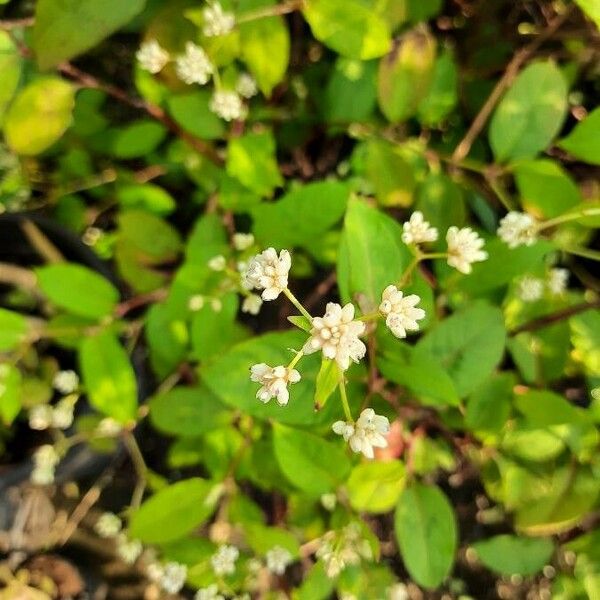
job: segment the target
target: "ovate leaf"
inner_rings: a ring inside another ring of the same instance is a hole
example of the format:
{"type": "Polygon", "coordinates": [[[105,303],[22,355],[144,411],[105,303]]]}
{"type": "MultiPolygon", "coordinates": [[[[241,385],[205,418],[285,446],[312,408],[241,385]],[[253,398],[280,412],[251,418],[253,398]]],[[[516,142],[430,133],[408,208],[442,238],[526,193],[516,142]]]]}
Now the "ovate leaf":
{"type": "Polygon", "coordinates": [[[7,31],[0,31],[0,73],[2,73],[0,80],[0,125],[2,122],[5,110],[9,104],[18,86],[21,74],[22,60],[16,44],[7,31]]]}
{"type": "Polygon", "coordinates": [[[322,408],[338,386],[340,379],[340,370],[335,360],[323,358],[316,381],[314,403],[315,401],[315,408],[318,409],[322,408]]]}
{"type": "Polygon", "coordinates": [[[20,370],[13,365],[6,363],[0,363],[0,421],[6,425],[10,425],[21,410],[22,378],[20,370]]]}
{"type": "Polygon", "coordinates": [[[402,462],[396,460],[388,462],[380,462],[372,461],[359,464],[353,469],[347,482],[347,487],[350,503],[355,510],[363,512],[382,513],[390,511],[396,504],[405,484],[405,468],[402,462]]]}
{"type": "MultiPolygon", "coordinates": [[[[561,140],[558,144],[559,146],[574,156],[590,164],[600,165],[600,108],[596,108],[575,127],[567,137],[561,140]]],[[[598,11],[600,16],[600,7],[598,11]]]]}
{"type": "Polygon", "coordinates": [[[25,317],[15,312],[0,308],[0,352],[8,351],[18,346],[25,337],[28,329],[28,326],[25,317]]]}

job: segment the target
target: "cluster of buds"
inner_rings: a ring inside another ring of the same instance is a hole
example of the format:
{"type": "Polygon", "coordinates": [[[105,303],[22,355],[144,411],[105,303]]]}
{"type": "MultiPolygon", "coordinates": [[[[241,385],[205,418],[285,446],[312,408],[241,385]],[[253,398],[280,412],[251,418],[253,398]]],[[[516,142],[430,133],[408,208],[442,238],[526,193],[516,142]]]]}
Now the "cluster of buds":
{"type": "Polygon", "coordinates": [[[518,297],[525,302],[535,302],[541,299],[546,292],[552,296],[562,296],[567,288],[569,273],[568,269],[558,268],[552,268],[547,273],[545,279],[529,275],[523,276],[518,283],[518,297]]]}
{"type": "Polygon", "coordinates": [[[340,531],[330,531],[323,536],[320,541],[320,545],[316,553],[317,558],[323,561],[326,573],[329,578],[335,578],[348,566],[360,564],[361,560],[373,561],[373,554],[372,549],[367,540],[363,538],[360,525],[354,522],[347,525],[340,531]]]}

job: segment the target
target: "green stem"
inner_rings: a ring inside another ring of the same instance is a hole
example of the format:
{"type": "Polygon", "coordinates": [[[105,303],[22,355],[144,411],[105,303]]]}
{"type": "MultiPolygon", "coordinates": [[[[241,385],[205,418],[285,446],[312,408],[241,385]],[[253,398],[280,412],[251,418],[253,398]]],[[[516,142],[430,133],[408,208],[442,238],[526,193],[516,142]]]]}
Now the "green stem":
{"type": "Polygon", "coordinates": [[[398,284],[398,288],[403,286],[411,280],[412,273],[422,259],[422,256],[417,247],[415,249],[417,253],[400,278],[398,284]]]}
{"type": "Polygon", "coordinates": [[[513,209],[512,203],[506,192],[498,182],[497,180],[493,179],[488,179],[490,187],[507,211],[512,211],[513,209]]]}
{"type": "Polygon", "coordinates": [[[596,251],[591,249],[579,247],[578,246],[568,247],[564,246],[560,249],[567,253],[597,261],[600,261],[600,251],[596,251]]]}
{"type": "Polygon", "coordinates": [[[277,4],[273,6],[269,6],[245,13],[236,18],[236,23],[239,24],[263,18],[287,14],[293,12],[302,8],[304,3],[303,0],[292,0],[281,4],[277,4]]]}
{"type": "Polygon", "coordinates": [[[447,252],[438,252],[436,253],[427,253],[422,255],[421,257],[423,260],[428,259],[445,258],[449,257],[447,252]]]}
{"type": "Polygon", "coordinates": [[[379,319],[381,315],[378,311],[374,311],[374,312],[363,315],[357,318],[358,321],[368,322],[369,321],[373,321],[379,319]]]}
{"type": "Polygon", "coordinates": [[[340,372],[339,386],[342,403],[347,422],[353,423],[354,421],[350,409],[346,390],[344,377],[343,372],[340,372]]]}
{"type": "Polygon", "coordinates": [[[292,360],[288,365],[287,368],[289,369],[293,369],[303,356],[304,354],[303,350],[301,350],[297,352],[295,356],[292,360]]]}
{"type": "Polygon", "coordinates": [[[145,490],[147,481],[147,475],[148,469],[136,439],[134,435],[129,431],[125,430],[123,433],[123,440],[134,466],[137,476],[137,480],[132,497],[130,508],[135,511],[141,504],[145,490]]]}
{"type": "Polygon", "coordinates": [[[303,316],[309,320],[309,322],[312,322],[312,317],[309,312],[308,312],[294,295],[288,288],[283,288],[283,292],[286,296],[292,303],[300,312],[303,316]]]}
{"type": "Polygon", "coordinates": [[[571,213],[567,213],[546,221],[537,226],[537,230],[539,231],[556,226],[563,223],[576,220],[583,217],[594,216],[600,215],[600,208],[591,208],[571,213]]]}

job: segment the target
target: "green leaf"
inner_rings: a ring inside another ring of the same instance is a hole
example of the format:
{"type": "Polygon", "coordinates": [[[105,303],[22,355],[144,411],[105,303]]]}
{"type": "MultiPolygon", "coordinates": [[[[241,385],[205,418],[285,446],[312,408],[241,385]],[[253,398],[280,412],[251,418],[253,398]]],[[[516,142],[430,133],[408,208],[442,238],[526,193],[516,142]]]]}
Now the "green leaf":
{"type": "Polygon", "coordinates": [[[133,515],[130,522],[129,534],[132,539],[137,539],[148,544],[160,544],[173,541],[184,536],[207,520],[213,512],[220,495],[221,485],[199,478],[191,478],[171,485],[159,491],[146,501],[133,515]]]}
{"type": "Polygon", "coordinates": [[[323,358],[316,381],[314,401],[316,410],[320,410],[324,406],[328,399],[336,389],[340,380],[340,370],[335,361],[330,359],[323,358]]]}
{"type": "Polygon", "coordinates": [[[600,311],[596,310],[589,310],[573,317],[569,321],[571,328],[571,338],[575,350],[574,356],[583,364],[585,371],[589,376],[596,377],[600,377],[600,311]]]}
{"type": "Polygon", "coordinates": [[[175,369],[186,356],[189,337],[187,325],[180,311],[175,309],[168,304],[155,304],[147,311],[144,331],[150,352],[150,361],[153,368],[159,377],[165,377],[175,369]]]}
{"type": "Polygon", "coordinates": [[[581,194],[576,184],[557,162],[547,159],[521,161],[514,166],[515,181],[520,194],[523,207],[530,213],[542,219],[555,217],[567,211],[582,202],[581,194]]]}
{"type": "Polygon", "coordinates": [[[141,209],[160,216],[170,214],[176,207],[176,201],[163,187],[149,183],[143,184],[131,184],[120,186],[117,190],[116,196],[119,202],[124,209],[141,209]]]}
{"type": "Polygon", "coordinates": [[[380,60],[378,79],[378,99],[381,110],[388,120],[394,123],[403,121],[415,115],[420,103],[428,94],[433,78],[436,53],[436,40],[424,29],[415,29],[403,35],[395,44],[390,53],[380,60]]]}
{"type": "Polygon", "coordinates": [[[596,25],[600,30],[600,2],[597,0],[575,0],[581,9],[596,25]]]}
{"type": "Polygon", "coordinates": [[[33,44],[38,64],[42,70],[49,69],[90,49],[127,23],[145,7],[145,0],[103,0],[99,2],[95,0],[39,0],[36,5],[35,24],[33,34],[33,44]]]}
{"type": "Polygon", "coordinates": [[[201,266],[206,266],[209,260],[213,257],[221,254],[225,254],[228,247],[227,236],[221,218],[216,214],[206,214],[197,220],[186,244],[186,262],[201,266]]]}
{"type": "Polygon", "coordinates": [[[403,491],[397,506],[395,516],[395,531],[403,561],[412,578],[420,585],[432,589],[440,585],[450,573],[457,547],[457,528],[453,509],[445,495],[436,487],[414,482],[403,491]]]}
{"type": "Polygon", "coordinates": [[[275,156],[275,140],[271,132],[265,131],[260,133],[248,133],[243,136],[231,139],[228,146],[227,165],[227,173],[238,180],[249,189],[262,196],[270,197],[276,187],[282,186],[283,182],[275,156]]]}
{"type": "Polygon", "coordinates": [[[424,125],[436,125],[443,121],[454,109],[458,101],[458,70],[456,62],[451,52],[445,50],[435,61],[429,89],[418,105],[417,114],[419,121],[424,125]]]}
{"type": "Polygon", "coordinates": [[[340,54],[349,58],[367,60],[381,56],[388,52],[391,42],[390,32],[385,17],[375,12],[373,0],[362,2],[358,0],[310,0],[306,3],[303,13],[310,26],[315,38],[340,54]]]}
{"type": "MultiPolygon", "coordinates": [[[[597,134],[600,129],[600,108],[596,108],[580,122],[574,128],[569,135],[558,142],[559,146],[577,158],[594,165],[600,165],[600,136],[597,134]]],[[[600,17],[600,7],[598,11],[600,17]]]]}
{"type": "Polygon", "coordinates": [[[176,387],[171,390],[154,396],[150,401],[150,417],[153,425],[160,431],[171,435],[183,437],[198,436],[218,426],[222,411],[220,403],[211,391],[205,387],[176,387]]]}
{"type": "Polygon", "coordinates": [[[28,330],[28,325],[25,317],[20,314],[5,309],[0,307],[0,352],[8,351],[17,347],[25,338],[28,330]]]}
{"type": "Polygon", "coordinates": [[[95,319],[99,319],[112,313],[119,299],[119,292],[107,279],[86,267],[71,263],[59,263],[39,268],[36,271],[39,287],[52,303],[65,310],[76,315],[95,319]]]}
{"type": "Polygon", "coordinates": [[[286,550],[296,559],[299,555],[300,548],[298,542],[294,535],[284,529],[276,527],[268,527],[260,523],[255,522],[253,523],[248,523],[243,526],[246,541],[252,550],[259,555],[265,556],[269,551],[275,547],[280,547],[286,550]]]}
{"type": "Polygon", "coordinates": [[[288,321],[303,331],[310,332],[311,328],[312,328],[311,324],[307,318],[303,316],[299,315],[294,315],[286,317],[288,321]]]}
{"type": "Polygon", "coordinates": [[[225,122],[212,112],[209,108],[211,93],[207,90],[201,89],[183,94],[173,95],[168,98],[168,104],[169,112],[178,124],[185,130],[193,135],[203,139],[211,140],[223,137],[225,132],[225,122]]]}
{"type": "Polygon", "coordinates": [[[530,576],[536,574],[549,562],[554,550],[554,545],[551,539],[543,538],[528,538],[511,535],[503,534],[472,544],[483,564],[490,569],[500,574],[509,576],[514,575],[530,576]]]}
{"type": "Polygon", "coordinates": [[[499,432],[505,425],[510,415],[513,391],[516,381],[514,374],[509,372],[497,374],[486,380],[471,392],[468,397],[465,418],[465,422],[468,428],[474,431],[499,432]]]}
{"type": "Polygon", "coordinates": [[[7,31],[0,31],[0,72],[3,76],[0,80],[0,126],[2,123],[5,111],[9,104],[18,86],[21,77],[22,63],[22,59],[15,43],[7,31]]]}
{"type": "Polygon", "coordinates": [[[396,504],[405,484],[405,468],[403,463],[397,460],[386,462],[378,462],[374,461],[362,463],[356,466],[352,471],[346,485],[351,506],[357,511],[375,513],[385,513],[391,510],[396,504]]]}
{"type": "Polygon", "coordinates": [[[580,423],[585,421],[585,413],[578,409],[567,401],[564,397],[547,390],[528,390],[526,393],[515,396],[515,406],[525,417],[529,424],[538,427],[546,427],[554,425],[580,423]]]}
{"type": "Polygon", "coordinates": [[[0,418],[4,425],[10,426],[15,418],[19,413],[21,409],[22,383],[22,378],[20,370],[13,365],[6,363],[0,363],[0,418]]]}
{"type": "Polygon", "coordinates": [[[506,334],[502,312],[497,308],[482,302],[477,302],[454,314],[431,329],[416,345],[417,352],[428,354],[440,363],[452,378],[461,397],[469,394],[488,377],[501,360],[504,352],[506,334]]]}
{"type": "Polygon", "coordinates": [[[259,205],[252,211],[254,236],[265,246],[286,247],[305,246],[309,249],[316,239],[321,236],[342,218],[346,209],[349,192],[347,184],[335,181],[323,181],[300,186],[287,193],[277,202],[259,205]],[[282,226],[283,223],[294,223],[293,227],[282,226]]]}
{"type": "Polygon", "coordinates": [[[279,465],[283,473],[292,484],[307,494],[316,497],[333,490],[344,481],[350,470],[350,462],[343,448],[338,445],[331,443],[312,433],[278,424],[274,424],[274,450],[279,465]]]}
{"type": "Polygon", "coordinates": [[[57,77],[48,76],[36,79],[30,83],[17,94],[8,111],[4,123],[4,133],[6,141],[10,148],[18,154],[29,156],[39,154],[54,144],[63,134],[71,123],[74,105],[75,89],[71,84],[57,77]]]}
{"type": "Polygon", "coordinates": [[[383,206],[407,207],[412,203],[415,180],[412,167],[397,151],[395,146],[385,141],[373,139],[366,143],[366,170],[368,178],[373,184],[378,201],[383,206]]]}
{"type": "Polygon", "coordinates": [[[137,385],[133,368],[127,354],[115,336],[109,332],[104,332],[94,336],[88,337],[82,341],[79,352],[79,359],[84,383],[91,403],[96,409],[122,423],[126,424],[136,419],[137,403],[137,385]]]}
{"type": "MultiPolygon", "coordinates": [[[[280,16],[274,16],[240,23],[241,56],[255,78],[259,88],[264,95],[268,97],[276,85],[281,82],[285,75],[289,63],[290,43],[290,35],[284,19],[280,16]]],[[[244,9],[252,10],[263,7],[272,6],[276,3],[272,0],[245,0],[244,9]]]]}
{"type": "Polygon", "coordinates": [[[165,138],[167,134],[166,129],[161,124],[149,119],[145,119],[131,123],[124,127],[117,130],[111,142],[111,151],[117,158],[128,159],[143,157],[154,151],[165,138]]]}
{"type": "Polygon", "coordinates": [[[375,307],[379,305],[382,291],[389,285],[398,281],[411,259],[410,252],[401,241],[402,230],[399,224],[388,216],[359,199],[351,199],[348,205],[338,259],[338,283],[341,295],[345,302],[350,301],[357,294],[364,294],[375,307]]]}
{"type": "Polygon", "coordinates": [[[568,89],[562,73],[552,61],[531,63],[518,76],[497,107],[490,123],[489,138],[496,160],[500,162],[526,158],[532,158],[549,145],[560,130],[566,114],[568,89]]]}

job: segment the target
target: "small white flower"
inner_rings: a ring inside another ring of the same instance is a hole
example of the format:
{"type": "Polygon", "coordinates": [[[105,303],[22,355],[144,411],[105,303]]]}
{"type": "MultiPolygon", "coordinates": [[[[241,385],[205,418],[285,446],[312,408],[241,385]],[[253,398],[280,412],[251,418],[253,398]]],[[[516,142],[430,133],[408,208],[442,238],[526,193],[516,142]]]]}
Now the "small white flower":
{"type": "Polygon", "coordinates": [[[448,265],[465,274],[469,274],[472,270],[471,263],[487,260],[488,256],[487,252],[481,249],[484,245],[484,240],[479,237],[478,234],[469,227],[459,229],[453,226],[448,229],[446,237],[449,255],[447,261],[448,265]]]}
{"type": "Polygon", "coordinates": [[[528,214],[515,211],[511,211],[501,219],[497,234],[510,248],[515,248],[521,245],[529,246],[535,243],[537,238],[536,224],[534,219],[528,214]]]}
{"type": "Polygon", "coordinates": [[[409,600],[409,595],[407,587],[404,583],[400,582],[389,588],[389,600],[409,600]]]}
{"type": "Polygon", "coordinates": [[[565,291],[567,287],[569,276],[569,272],[567,269],[559,268],[551,268],[548,274],[547,285],[550,292],[554,295],[562,295],[565,291]]]}
{"type": "Polygon", "coordinates": [[[194,600],[225,600],[224,596],[219,593],[219,588],[215,583],[205,588],[199,589],[194,596],[194,600]]]}
{"type": "Polygon", "coordinates": [[[142,543],[138,540],[129,540],[125,534],[120,534],[117,539],[116,553],[126,564],[134,564],[142,553],[143,549],[142,543]]]}
{"type": "Polygon", "coordinates": [[[381,314],[386,317],[386,324],[395,336],[399,338],[403,338],[407,335],[406,331],[416,331],[420,328],[417,322],[425,317],[425,310],[415,307],[421,300],[418,295],[403,296],[403,292],[398,290],[395,285],[388,285],[382,293],[382,301],[379,307],[381,314]]]}
{"type": "Polygon", "coordinates": [[[437,241],[438,237],[438,230],[430,225],[430,223],[424,220],[423,214],[419,211],[414,211],[409,220],[403,224],[402,240],[406,245],[437,241]]]}
{"type": "Polygon", "coordinates": [[[110,417],[104,417],[98,424],[95,431],[96,435],[103,437],[116,437],[120,433],[122,429],[122,425],[114,419],[110,417]]]}
{"type": "Polygon", "coordinates": [[[235,564],[239,556],[239,551],[236,547],[228,545],[221,545],[218,549],[216,554],[211,557],[211,562],[214,572],[217,576],[226,575],[232,575],[235,571],[235,564]]]}
{"type": "Polygon", "coordinates": [[[290,369],[284,366],[271,367],[264,363],[261,363],[251,366],[251,381],[262,384],[256,395],[256,397],[264,403],[275,397],[279,405],[283,406],[287,405],[289,398],[288,384],[293,384],[299,382],[301,377],[298,371],[294,369],[290,369]]]}
{"type": "Polygon", "coordinates": [[[47,444],[39,447],[34,453],[33,458],[34,467],[31,474],[30,479],[33,484],[40,485],[50,485],[54,480],[54,473],[56,465],[60,462],[60,458],[53,446],[47,444]]]}
{"type": "Polygon", "coordinates": [[[142,43],[136,54],[136,58],[140,64],[141,68],[153,74],[160,72],[169,61],[170,57],[169,53],[159,45],[157,41],[153,39],[142,43]]]}
{"type": "Polygon", "coordinates": [[[210,302],[210,306],[212,311],[217,313],[221,312],[222,308],[222,301],[218,298],[212,298],[210,302]]]}
{"type": "Polygon", "coordinates": [[[214,70],[213,66],[204,50],[200,47],[192,42],[187,42],[184,54],[177,57],[176,62],[176,72],[178,77],[187,84],[197,83],[201,85],[206,84],[214,70]]]}
{"type": "Polygon", "coordinates": [[[309,354],[321,350],[326,358],[335,359],[342,371],[348,369],[351,361],[357,362],[364,357],[367,348],[359,338],[365,331],[365,326],[363,322],[354,320],[354,307],[350,302],[343,307],[336,303],[328,303],[324,317],[317,317],[312,320],[311,336],[305,344],[303,349],[304,353],[309,354]]]}
{"type": "Polygon", "coordinates": [[[248,289],[256,288],[262,291],[262,299],[267,301],[276,299],[288,285],[288,276],[291,265],[291,258],[290,253],[286,250],[281,250],[278,257],[275,248],[270,248],[257,255],[250,260],[244,275],[244,279],[248,289]]]}
{"type": "Polygon", "coordinates": [[[176,594],[184,587],[187,576],[187,566],[176,562],[169,562],[164,565],[162,575],[159,581],[160,587],[166,592],[170,594],[176,594]]]}
{"type": "Polygon", "coordinates": [[[210,37],[225,35],[231,31],[235,25],[235,17],[233,13],[225,12],[219,2],[209,2],[202,12],[203,18],[203,32],[205,36],[210,37]]]}
{"type": "Polygon", "coordinates": [[[194,295],[189,298],[188,303],[188,307],[190,311],[195,312],[200,311],[204,307],[205,303],[205,299],[203,295],[194,295]]]}
{"type": "Polygon", "coordinates": [[[226,266],[226,258],[222,255],[218,255],[211,258],[207,263],[209,268],[214,271],[223,271],[226,266]]]}
{"type": "Polygon", "coordinates": [[[281,546],[275,546],[267,552],[265,557],[267,568],[271,573],[282,576],[288,566],[293,562],[293,558],[290,552],[281,546]]]}
{"type": "Polygon", "coordinates": [[[154,582],[158,584],[160,581],[164,573],[164,566],[157,562],[152,562],[146,566],[146,574],[149,579],[154,582]]]}
{"type": "Polygon", "coordinates": [[[29,425],[31,429],[38,430],[40,431],[49,428],[52,423],[53,410],[51,406],[47,404],[40,404],[32,407],[29,411],[29,425]]]}
{"type": "Polygon", "coordinates": [[[241,309],[243,313],[248,313],[253,315],[257,315],[260,311],[263,302],[260,296],[256,294],[251,294],[244,298],[241,309]]]}
{"type": "Polygon", "coordinates": [[[255,239],[253,234],[249,233],[235,233],[232,239],[234,248],[239,251],[243,251],[251,247],[254,243],[255,239]]]}
{"type": "Polygon", "coordinates": [[[523,276],[519,282],[518,296],[525,302],[534,302],[538,300],[542,297],[544,289],[544,282],[539,278],[528,276],[523,276]]]}
{"type": "Polygon", "coordinates": [[[256,95],[258,92],[257,84],[254,78],[250,74],[246,73],[242,73],[238,78],[236,85],[236,90],[240,96],[244,98],[249,99],[256,95]]]}
{"type": "Polygon", "coordinates": [[[67,429],[73,424],[74,418],[74,409],[77,398],[75,394],[62,399],[57,403],[52,412],[52,426],[58,429],[67,429]]]}
{"type": "Polygon", "coordinates": [[[71,394],[78,388],[79,382],[79,376],[72,370],[64,370],[57,372],[53,379],[53,387],[62,394],[71,394]]]}
{"type": "Polygon", "coordinates": [[[246,117],[247,111],[242,99],[235,91],[225,90],[216,90],[212,96],[209,105],[209,109],[219,117],[227,121],[243,119],[246,117]]]}
{"type": "Polygon", "coordinates": [[[337,498],[336,494],[332,493],[326,493],[321,496],[320,500],[321,504],[324,508],[330,512],[334,510],[337,503],[337,498]]]}
{"type": "Polygon", "coordinates": [[[376,414],[373,409],[368,408],[363,410],[355,424],[338,421],[333,424],[332,428],[335,433],[342,436],[349,444],[352,450],[356,453],[360,452],[366,457],[372,459],[374,456],[373,448],[384,448],[388,445],[385,436],[389,432],[390,426],[387,417],[376,414]]]}
{"type": "Polygon", "coordinates": [[[94,529],[99,536],[103,538],[108,538],[116,536],[122,530],[122,521],[118,516],[111,512],[106,512],[99,517],[94,526],[94,529]]]}
{"type": "Polygon", "coordinates": [[[86,228],[82,236],[83,243],[89,246],[95,246],[104,235],[104,232],[100,229],[94,226],[86,228]]]}

